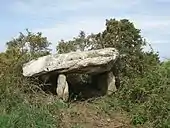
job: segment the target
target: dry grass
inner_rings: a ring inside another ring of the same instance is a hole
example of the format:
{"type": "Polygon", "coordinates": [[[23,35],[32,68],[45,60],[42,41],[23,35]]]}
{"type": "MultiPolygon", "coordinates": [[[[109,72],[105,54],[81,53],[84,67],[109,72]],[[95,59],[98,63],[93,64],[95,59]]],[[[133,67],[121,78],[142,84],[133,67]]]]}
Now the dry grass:
{"type": "Polygon", "coordinates": [[[130,121],[126,115],[119,112],[115,113],[112,113],[112,115],[109,115],[104,112],[100,107],[92,103],[82,102],[78,103],[74,103],[70,105],[70,107],[62,112],[62,118],[61,127],[64,128],[72,128],[70,127],[79,128],[129,128],[131,127],[130,122],[130,121]]]}

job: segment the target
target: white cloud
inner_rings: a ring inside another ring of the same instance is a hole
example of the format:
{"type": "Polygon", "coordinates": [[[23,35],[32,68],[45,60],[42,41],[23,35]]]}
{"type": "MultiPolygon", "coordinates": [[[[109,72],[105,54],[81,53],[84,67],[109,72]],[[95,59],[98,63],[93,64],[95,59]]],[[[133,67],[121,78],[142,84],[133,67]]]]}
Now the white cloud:
{"type": "MultiPolygon", "coordinates": [[[[40,31],[44,33],[44,35],[48,37],[51,42],[56,42],[61,39],[65,39],[67,40],[77,36],[80,30],[83,30],[88,33],[94,33],[101,32],[105,27],[105,19],[113,18],[112,16],[98,17],[84,17],[81,16],[77,17],[72,17],[72,19],[62,23],[62,22],[53,26],[49,28],[39,28],[34,31],[40,31]]],[[[149,42],[153,42],[156,43],[161,42],[160,40],[154,39],[158,36],[153,36],[152,33],[157,34],[159,34],[163,32],[158,30],[162,29],[166,29],[163,31],[165,32],[170,30],[166,28],[169,27],[170,20],[158,20],[152,19],[154,20],[148,19],[144,16],[139,17],[133,16],[129,17],[125,17],[121,16],[123,17],[114,17],[117,19],[127,18],[131,20],[130,21],[134,22],[135,26],[140,29],[142,29],[142,33],[144,37],[146,37],[149,42]],[[152,34],[144,35],[147,33],[151,33],[152,34]]],[[[161,41],[165,43],[166,41],[167,43],[170,41],[164,40],[161,41]]]]}
{"type": "MultiPolygon", "coordinates": [[[[169,33],[170,25],[169,27],[170,22],[170,18],[165,16],[148,15],[144,15],[136,13],[130,13],[128,14],[124,13],[119,16],[120,17],[114,16],[118,13],[115,11],[122,11],[126,12],[128,10],[137,9],[135,5],[143,5],[143,1],[141,0],[134,0],[136,1],[128,0],[107,0],[103,1],[95,0],[74,0],[70,1],[66,0],[61,1],[51,0],[46,1],[44,0],[34,0],[24,1],[20,0],[16,2],[15,3],[13,7],[14,10],[22,13],[31,14],[38,15],[36,16],[42,15],[46,17],[52,16],[53,17],[58,16],[65,17],[64,13],[62,12],[67,11],[74,11],[79,14],[71,13],[71,15],[67,17],[66,16],[66,20],[61,22],[57,21],[55,25],[49,25],[49,27],[43,28],[35,28],[35,31],[41,31],[43,32],[45,36],[47,36],[49,40],[55,44],[58,40],[63,39],[70,39],[77,35],[81,29],[88,33],[93,32],[97,32],[101,31],[104,27],[105,21],[105,19],[110,18],[114,18],[120,19],[125,18],[129,19],[133,22],[134,22],[136,27],[140,29],[142,29],[142,33],[145,38],[150,42],[152,42],[156,43],[161,42],[158,35],[160,35],[165,36],[162,34],[167,33],[169,33]],[[100,14],[105,10],[103,9],[108,9],[107,14],[101,15],[100,17],[100,14]],[[94,15],[93,12],[97,12],[94,15]]],[[[167,41],[161,41],[163,42],[169,42],[167,41]]]]}
{"type": "Polygon", "coordinates": [[[157,29],[162,29],[166,28],[167,30],[167,27],[170,28],[170,17],[158,15],[157,16],[147,15],[137,15],[139,16],[134,16],[135,21],[134,21],[136,25],[141,26],[139,27],[146,30],[157,29]]]}
{"type": "MultiPolygon", "coordinates": [[[[31,0],[27,1],[22,0],[18,0],[13,2],[10,9],[16,14],[22,14],[32,16],[40,17],[45,20],[50,17],[54,19],[52,24],[47,22],[44,28],[40,27],[41,28],[30,28],[34,31],[41,31],[53,44],[53,50],[58,40],[63,39],[68,40],[78,35],[79,31],[83,30],[88,33],[94,33],[102,31],[105,27],[105,19],[112,18],[120,19],[125,18],[129,19],[134,23],[136,27],[142,30],[142,34],[150,43],[159,44],[169,44],[170,36],[168,37],[168,33],[170,35],[170,19],[167,14],[161,15],[156,13],[151,15],[147,9],[140,11],[139,7],[145,9],[145,6],[149,6],[150,3],[155,3],[155,1],[137,0],[96,0],[61,0],[63,1],[55,0],[31,0]],[[57,19],[54,17],[58,17],[57,19]]],[[[158,2],[169,2],[169,0],[155,0],[158,2]]],[[[152,6],[150,9],[153,11],[158,8],[152,6]]]]}
{"type": "Polygon", "coordinates": [[[81,30],[85,31],[87,34],[96,33],[97,33],[103,30],[105,25],[105,19],[101,18],[84,18],[85,19],[80,18],[76,18],[76,19],[71,20],[65,23],[61,23],[54,26],[50,28],[36,29],[33,31],[37,32],[39,31],[43,33],[44,36],[48,37],[49,41],[53,43],[52,48],[53,46],[53,50],[57,44],[58,41],[62,39],[67,40],[69,40],[78,35],[80,31],[81,30]]]}
{"type": "Polygon", "coordinates": [[[142,0],[134,0],[136,1],[129,0],[118,0],[120,1],[114,0],[104,0],[106,1],[100,0],[102,1],[96,0],[69,0],[71,1],[65,0],[60,1],[54,0],[47,0],[49,1],[43,0],[30,0],[28,1],[18,0],[14,2],[10,9],[15,12],[18,13],[33,14],[38,16],[39,15],[44,15],[49,14],[47,15],[59,14],[63,12],[64,11],[79,11],[77,10],[87,11],[90,9],[96,10],[97,9],[106,9],[110,8],[115,9],[126,9],[131,7],[140,2],[142,0]]]}
{"type": "Polygon", "coordinates": [[[157,15],[158,16],[141,15],[132,15],[126,18],[130,19],[133,22],[138,29],[141,29],[142,36],[150,43],[153,44],[170,44],[170,24],[169,26],[170,22],[170,17],[161,16],[157,15]]]}
{"type": "Polygon", "coordinates": [[[157,2],[163,2],[170,3],[170,0],[154,0],[157,2]]]}

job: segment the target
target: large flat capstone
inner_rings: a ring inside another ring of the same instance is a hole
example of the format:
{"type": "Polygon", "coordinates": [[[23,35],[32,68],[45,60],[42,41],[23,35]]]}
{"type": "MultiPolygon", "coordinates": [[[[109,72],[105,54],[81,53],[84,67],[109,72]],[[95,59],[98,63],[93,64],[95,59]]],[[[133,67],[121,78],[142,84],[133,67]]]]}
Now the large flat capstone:
{"type": "Polygon", "coordinates": [[[44,56],[37,59],[31,61],[23,65],[23,75],[26,76],[39,76],[43,74],[45,74],[49,72],[55,72],[60,74],[63,73],[90,73],[101,73],[106,71],[110,71],[113,66],[114,62],[115,62],[119,55],[118,51],[114,48],[105,48],[103,49],[95,50],[80,52],[72,52],[63,54],[59,54],[44,56]]]}

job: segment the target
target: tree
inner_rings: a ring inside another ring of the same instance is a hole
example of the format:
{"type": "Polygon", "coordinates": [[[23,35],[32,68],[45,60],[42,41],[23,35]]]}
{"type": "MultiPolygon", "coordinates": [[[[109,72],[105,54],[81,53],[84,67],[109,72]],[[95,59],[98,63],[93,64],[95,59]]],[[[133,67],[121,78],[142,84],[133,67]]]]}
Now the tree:
{"type": "Polygon", "coordinates": [[[106,28],[104,31],[97,34],[93,34],[86,36],[85,36],[84,32],[80,32],[79,36],[70,41],[66,42],[59,42],[59,44],[57,47],[58,51],[62,51],[62,53],[72,51],[76,51],[77,47],[81,49],[81,51],[85,50],[85,48],[96,49],[104,48],[109,47],[113,47],[119,50],[121,56],[120,57],[120,63],[117,64],[117,68],[118,67],[120,72],[127,76],[132,77],[133,77],[134,73],[141,74],[143,74],[148,64],[150,65],[151,63],[154,65],[158,63],[159,59],[158,54],[154,54],[153,50],[150,52],[144,52],[142,47],[146,46],[146,42],[141,35],[140,30],[136,28],[135,27],[133,23],[126,19],[123,19],[119,21],[115,19],[109,19],[111,20],[106,20],[106,28]],[[67,46],[67,50],[63,49],[67,46]]]}
{"type": "Polygon", "coordinates": [[[78,51],[76,50],[84,51],[88,45],[88,41],[86,37],[86,35],[84,31],[80,31],[80,32],[78,36],[78,37],[72,39],[74,40],[67,41],[61,40],[60,43],[59,41],[57,47],[56,48],[58,53],[67,53],[73,51],[78,51]]]}
{"type": "Polygon", "coordinates": [[[61,54],[62,53],[67,53],[72,51],[76,51],[77,50],[75,46],[73,41],[70,41],[66,42],[63,40],[62,40],[59,42],[58,43],[57,49],[56,47],[57,52],[61,54]]]}
{"type": "Polygon", "coordinates": [[[17,52],[21,55],[28,54],[32,57],[37,57],[49,54],[50,53],[50,49],[48,48],[51,43],[48,41],[46,37],[43,37],[41,32],[38,32],[35,34],[31,32],[27,29],[26,30],[26,34],[24,34],[20,32],[19,36],[10,41],[5,44],[7,44],[7,48],[6,52],[11,54],[17,52]]]}
{"type": "Polygon", "coordinates": [[[97,48],[114,47],[118,49],[120,53],[121,56],[119,65],[118,65],[121,72],[125,73],[126,77],[128,74],[131,78],[134,73],[143,73],[145,68],[144,68],[146,63],[144,58],[148,55],[154,54],[154,52],[146,53],[143,51],[143,47],[146,46],[146,42],[145,39],[143,39],[140,33],[140,30],[136,28],[135,27],[133,23],[126,19],[121,19],[123,20],[118,21],[114,19],[109,19],[111,20],[106,20],[106,29],[102,32],[95,35],[93,40],[96,40],[93,49],[97,48]]]}
{"type": "Polygon", "coordinates": [[[35,34],[27,30],[26,29],[26,34],[20,33],[18,37],[13,39],[10,41],[6,43],[7,47],[7,50],[3,53],[0,54],[0,69],[2,73],[5,72],[11,73],[16,72],[13,74],[17,74],[21,75],[21,71],[22,64],[31,60],[35,58],[49,54],[50,54],[50,49],[48,48],[51,43],[47,40],[47,38],[42,36],[42,33],[39,32],[35,34]]]}

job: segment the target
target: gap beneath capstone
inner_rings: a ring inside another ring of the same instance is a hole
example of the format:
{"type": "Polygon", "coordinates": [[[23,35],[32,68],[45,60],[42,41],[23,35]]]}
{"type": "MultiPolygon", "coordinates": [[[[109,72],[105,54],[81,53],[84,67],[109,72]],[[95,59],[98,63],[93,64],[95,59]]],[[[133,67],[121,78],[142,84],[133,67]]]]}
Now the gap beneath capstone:
{"type": "Polygon", "coordinates": [[[116,91],[117,90],[115,84],[115,78],[112,72],[103,72],[105,73],[95,74],[72,74],[63,75],[65,74],[59,74],[53,73],[39,77],[39,79],[43,80],[44,82],[43,90],[48,93],[51,93],[58,96],[65,101],[82,100],[86,100],[90,98],[93,98],[102,96],[107,94],[109,95],[116,91]],[[62,77],[59,81],[59,76],[60,76],[62,75],[63,79],[62,77]],[[64,91],[65,89],[65,93],[64,91]]]}
{"type": "Polygon", "coordinates": [[[92,50],[88,51],[74,52],[44,56],[37,59],[32,60],[29,62],[24,64],[23,67],[23,75],[26,77],[39,77],[39,79],[43,81],[44,85],[50,84],[48,86],[50,88],[46,88],[47,86],[44,86],[44,90],[48,90],[48,91],[58,95],[58,97],[66,101],[71,97],[72,97],[72,92],[79,97],[83,96],[82,97],[86,98],[100,95],[104,95],[108,94],[109,95],[116,91],[116,88],[115,83],[117,77],[115,77],[117,73],[113,73],[115,66],[116,68],[115,64],[119,57],[119,51],[114,48],[103,48],[105,49],[92,50]],[[85,77],[87,73],[89,76],[87,80],[83,80],[85,77]],[[82,75],[76,75],[76,73],[79,74],[84,74],[82,75]],[[76,83],[77,79],[79,82],[76,83]],[[84,77],[79,77],[82,76],[84,77]]]}

